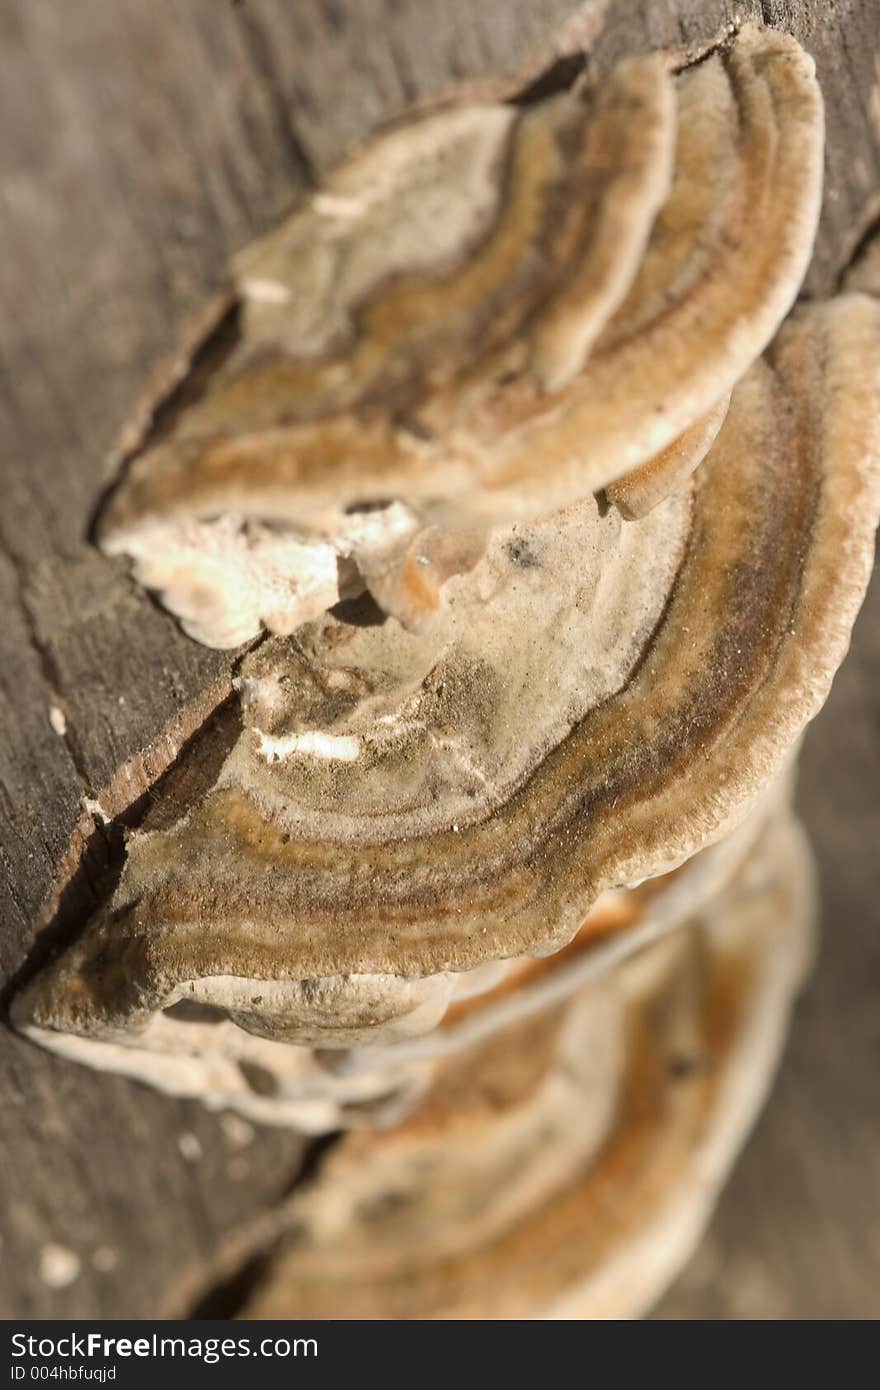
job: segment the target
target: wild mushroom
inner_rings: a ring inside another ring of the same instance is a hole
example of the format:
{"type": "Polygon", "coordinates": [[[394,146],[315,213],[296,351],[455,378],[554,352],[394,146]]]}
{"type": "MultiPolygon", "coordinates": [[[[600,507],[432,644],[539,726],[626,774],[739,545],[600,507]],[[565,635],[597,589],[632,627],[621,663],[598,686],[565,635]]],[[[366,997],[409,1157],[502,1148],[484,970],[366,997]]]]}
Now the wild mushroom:
{"type": "Polygon", "coordinates": [[[131,1016],[122,1025],[78,1034],[46,1028],[32,1016],[27,992],[14,1003],[15,1017],[25,1034],[69,1059],[135,1078],[169,1094],[210,1100],[211,1106],[235,1109],[251,1120],[315,1133],[395,1123],[427,1088],[440,1062],[470,1049],[519,1020],[542,1014],[623,959],[670,931],[712,899],[737,871],[768,820],[789,797],[786,778],[736,832],[694,857],[679,870],[634,889],[604,894],[568,948],[542,960],[497,961],[460,974],[446,973],[421,980],[372,975],[337,977],[296,983],[221,977],[175,989],[160,1007],[131,1016]],[[255,1003],[262,1008],[253,1032],[255,1003]],[[282,1026],[284,1013],[297,1029],[282,1026]]]}
{"type": "MultiPolygon", "coordinates": [[[[285,634],[369,580],[377,545],[386,562],[399,524],[392,502],[424,525],[471,529],[541,516],[584,498],[659,454],[710,412],[767,343],[795,297],[810,254],[821,189],[822,107],[811,61],[787,36],[746,26],[726,53],[671,78],[660,57],[627,61],[591,95],[564,94],[520,109],[502,106],[457,107],[395,127],[340,170],[300,213],[234,263],[235,305],[125,472],[99,520],[104,550],[133,556],[141,581],[158,589],[192,635],[215,646],[234,646],[264,627],[285,634]],[[367,535],[357,536],[363,507],[373,512],[367,535]]],[[[387,582],[380,598],[393,605],[400,590],[387,582]]]]}
{"type": "MultiPolygon", "coordinates": [[[[233,346],[228,317],[204,353],[215,368],[203,384],[203,367],[158,422],[147,454],[133,466],[100,523],[104,548],[134,555],[142,581],[160,589],[191,634],[214,645],[235,645],[261,626],[285,633],[345,595],[334,588],[337,558],[372,554],[367,540],[354,538],[347,508],[388,496],[386,464],[374,451],[394,453],[419,470],[420,440],[405,427],[410,403],[440,384],[460,362],[518,335],[535,312],[546,321],[535,350],[549,362],[553,351],[581,355],[630,286],[656,212],[668,188],[673,132],[672,95],[661,59],[626,62],[591,101],[565,94],[526,110],[500,105],[451,108],[391,129],[345,165],[283,227],[236,258],[233,346]],[[338,468],[329,505],[309,498],[310,483],[284,478],[291,463],[299,474],[296,439],[315,442],[319,475],[338,468]],[[274,479],[260,479],[248,457],[254,448],[281,466],[274,479]],[[232,465],[216,490],[217,447],[232,465]],[[569,276],[575,277],[577,299],[569,299],[569,276]],[[369,475],[371,451],[381,479],[369,475]],[[177,498],[174,474],[188,495],[177,498]]],[[[387,544],[374,514],[372,524],[379,546],[387,544]]]]}
{"type": "Polygon", "coordinates": [[[782,816],[723,893],[685,927],[629,960],[568,1002],[516,1026],[441,1070],[430,1093],[394,1132],[351,1134],[329,1151],[311,1184],[289,1200],[283,1221],[297,1236],[282,1243],[247,1296],[240,1317],[305,1317],[414,1318],[629,1317],[644,1311],[685,1261],[701,1232],[715,1198],[773,1075],[792,1002],[811,952],[812,876],[804,838],[794,823],[782,816]]]}
{"type": "MultiPolygon", "coordinates": [[[[800,310],[733,392],[727,418],[696,476],[692,505],[679,493],[639,522],[627,522],[587,501],[563,518],[496,534],[484,561],[445,586],[439,648],[393,623],[362,629],[328,616],[297,637],[267,644],[244,663],[241,677],[245,726],[212,787],[173,827],[132,834],[119,886],[74,947],[43,973],[27,997],[29,1022],[43,1029],[97,1035],[136,1030],[150,1013],[197,987],[201,1001],[222,1003],[217,978],[291,982],[279,992],[259,990],[260,1004],[232,1010],[255,1033],[292,1039],[324,1029],[331,1044],[351,1025],[334,994],[312,994],[305,1023],[298,982],[346,975],[394,977],[403,991],[402,1004],[376,1003],[373,1019],[380,1034],[392,1014],[412,1012],[410,981],[513,956],[547,954],[573,938],[602,890],[665,872],[732,828],[782,769],[807,720],[820,708],[840,660],[869,575],[880,491],[880,302],[853,295],[800,310]]],[[[371,1027],[367,1009],[353,1026],[371,1027]]]]}
{"type": "Polygon", "coordinates": [[[345,165],[285,226],[236,260],[233,297],[177,393],[159,411],[99,520],[104,549],[126,552],[198,640],[232,647],[268,628],[274,633],[235,663],[238,724],[206,728],[190,752],[202,770],[128,823],[123,862],[78,938],[34,975],[12,1004],[17,1027],[63,1054],[310,1132],[402,1122],[393,1135],[347,1138],[291,1210],[309,1238],[282,1255],[250,1311],[304,1314],[349,1308],[507,1315],[519,1309],[630,1311],[643,1305],[689,1247],[766,1085],[802,957],[806,866],[788,822],[754,840],[782,796],[800,733],[824,701],[867,584],[880,501],[880,300],[858,292],[791,310],[807,262],[819,208],[822,108],[810,61],[788,37],[746,25],[726,49],[673,76],[661,57],[625,63],[600,87],[529,104],[451,108],[398,125],[345,165]],[[712,1058],[711,1072],[666,1065],[679,1047],[712,1058]],[[619,1217],[609,1218],[603,1191],[620,1191],[619,1217]],[[695,982],[697,951],[712,967],[695,982]]]}

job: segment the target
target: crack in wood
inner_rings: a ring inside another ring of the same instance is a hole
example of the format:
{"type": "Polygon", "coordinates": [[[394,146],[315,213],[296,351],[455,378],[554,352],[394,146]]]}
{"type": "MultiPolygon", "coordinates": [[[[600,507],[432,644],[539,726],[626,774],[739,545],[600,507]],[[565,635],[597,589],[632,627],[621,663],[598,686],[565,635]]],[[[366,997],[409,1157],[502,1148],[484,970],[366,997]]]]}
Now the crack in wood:
{"type": "Polygon", "coordinates": [[[47,710],[53,706],[61,711],[64,721],[63,728],[55,730],[65,744],[85,798],[92,799],[92,790],[81,748],[69,716],[66,702],[62,694],[63,683],[50,647],[42,638],[38,621],[27,599],[27,591],[30,579],[27,564],[1,535],[0,548],[14,575],[16,600],[27,636],[46,689],[47,710]]]}
{"type": "Polygon", "coordinates": [[[134,828],[162,829],[184,813],[216,777],[221,762],[240,731],[239,697],[224,685],[205,692],[208,703],[196,701],[189,721],[184,711],[182,731],[163,730],[137,760],[128,759],[95,800],[109,811],[106,822],[85,807],[60,862],[54,882],[34,924],[34,942],[18,970],[6,981],[0,996],[0,1010],[5,1014],[12,998],[53,956],[77,937],[96,908],[114,891],[125,862],[125,835],[134,828]],[[151,754],[159,759],[151,769],[151,754]]]}

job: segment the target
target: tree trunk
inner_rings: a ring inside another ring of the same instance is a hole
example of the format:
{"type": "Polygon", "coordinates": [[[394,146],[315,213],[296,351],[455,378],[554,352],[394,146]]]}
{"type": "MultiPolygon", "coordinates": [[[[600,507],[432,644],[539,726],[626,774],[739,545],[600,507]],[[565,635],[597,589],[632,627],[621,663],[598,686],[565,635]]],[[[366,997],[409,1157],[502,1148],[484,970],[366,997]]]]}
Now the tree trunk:
{"type": "MultiPolygon", "coordinates": [[[[221,281],[226,256],[288,211],[298,194],[376,124],[460,85],[508,78],[515,90],[581,42],[599,72],[622,55],[671,44],[699,51],[718,37],[732,16],[752,16],[793,32],[815,56],[828,110],[827,198],[808,293],[826,294],[880,213],[880,0],[754,4],[753,0],[405,0],[78,0],[0,0],[3,260],[0,266],[0,378],[4,395],[0,580],[3,706],[8,727],[0,747],[0,851],[8,884],[0,930],[0,967],[9,986],[31,953],[50,950],[47,904],[72,837],[81,836],[99,858],[105,833],[89,802],[114,815],[144,792],[229,687],[230,659],[195,644],[87,541],[90,517],[106,477],[105,459],[117,432],[188,315],[221,281]]],[[[807,740],[800,799],[824,872],[824,953],[798,1018],[782,1079],[697,1258],[658,1311],[666,1317],[854,1317],[875,1315],[880,1253],[871,1231],[880,1195],[880,1135],[871,1044],[880,947],[876,930],[880,883],[880,591],[876,584],[831,701],[807,740]]],[[[294,1183],[308,1150],[295,1134],[248,1127],[126,1081],[55,1059],[3,1029],[0,1044],[4,1193],[1,1212],[0,1316],[151,1316],[164,1307],[176,1282],[209,1281],[236,1237],[294,1183]]],[[[88,873],[69,889],[81,902],[88,873]]]]}

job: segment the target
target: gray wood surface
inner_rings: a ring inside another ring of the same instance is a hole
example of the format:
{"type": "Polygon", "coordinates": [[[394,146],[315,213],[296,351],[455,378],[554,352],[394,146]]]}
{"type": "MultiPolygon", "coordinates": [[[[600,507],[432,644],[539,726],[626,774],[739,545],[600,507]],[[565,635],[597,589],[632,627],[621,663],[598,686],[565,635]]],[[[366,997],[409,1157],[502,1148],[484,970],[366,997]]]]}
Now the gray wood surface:
{"type": "MultiPolygon", "coordinates": [[[[880,207],[880,0],[808,0],[791,4],[684,0],[479,0],[86,0],[0,0],[0,700],[0,854],[5,887],[0,925],[0,970],[10,982],[33,947],[47,949],[42,909],[74,832],[89,840],[89,862],[100,863],[104,832],[82,809],[81,798],[98,796],[114,814],[143,791],[226,686],[229,659],[196,646],[85,539],[111,445],[159,358],[170,352],[187,317],[220,282],[225,257],[288,210],[302,188],[377,123],[461,84],[502,76],[524,81],[559,52],[561,27],[576,21],[600,69],[620,55],[663,44],[710,44],[732,14],[762,16],[796,33],[816,57],[829,111],[828,190],[810,292],[825,293],[880,207]],[[53,705],[65,715],[63,736],[49,722],[53,705]]],[[[868,1317],[880,1314],[880,1142],[877,1001],[880,984],[880,589],[875,586],[847,665],[806,745],[801,802],[819,852],[825,905],[824,952],[801,1009],[780,1083],[696,1260],[658,1310],[663,1317],[868,1317]]],[[[268,1129],[244,1136],[204,1110],[50,1057],[3,1030],[0,1034],[0,1316],[151,1316],[173,1285],[215,1267],[218,1251],[295,1181],[305,1150],[296,1137],[268,1129]]]]}

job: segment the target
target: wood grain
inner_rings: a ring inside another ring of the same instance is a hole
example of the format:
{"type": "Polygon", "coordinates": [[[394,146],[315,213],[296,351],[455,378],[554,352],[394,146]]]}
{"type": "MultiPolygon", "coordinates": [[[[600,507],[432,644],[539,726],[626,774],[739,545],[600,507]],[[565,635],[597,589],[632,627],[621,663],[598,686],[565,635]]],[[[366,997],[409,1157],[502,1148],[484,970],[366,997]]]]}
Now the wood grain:
{"type": "MultiPolygon", "coordinates": [[[[157,361],[171,351],[187,315],[220,284],[226,256],[288,211],[305,185],[378,123],[458,86],[499,77],[526,84],[578,27],[600,71],[622,54],[670,43],[701,48],[715,39],[733,14],[761,16],[796,33],[816,57],[829,111],[828,193],[809,291],[826,293],[876,208],[879,176],[880,0],[788,4],[543,0],[222,0],[77,0],[0,0],[0,470],[0,698],[0,847],[5,885],[0,933],[0,968],[9,982],[32,950],[37,917],[77,824],[99,850],[103,830],[82,812],[82,796],[122,804],[143,789],[226,685],[230,660],[195,645],[86,540],[110,448],[157,361]],[[52,706],[64,715],[63,735],[49,721],[52,706]]],[[[880,806],[880,594],[876,588],[831,701],[807,742],[801,802],[819,850],[825,897],[825,949],[815,983],[804,1001],[782,1080],[698,1258],[658,1311],[663,1317],[876,1317],[880,1284],[880,1133],[876,1097],[880,806]]],[[[0,1042],[2,1137],[0,1312],[6,1316],[151,1316],[182,1271],[209,1269],[226,1237],[256,1219],[294,1181],[304,1152],[297,1137],[266,1129],[247,1138],[195,1104],[171,1101],[130,1083],[55,1060],[3,1030],[0,1042]],[[45,1251],[55,1243],[75,1253],[79,1272],[60,1288],[45,1251]]]]}

